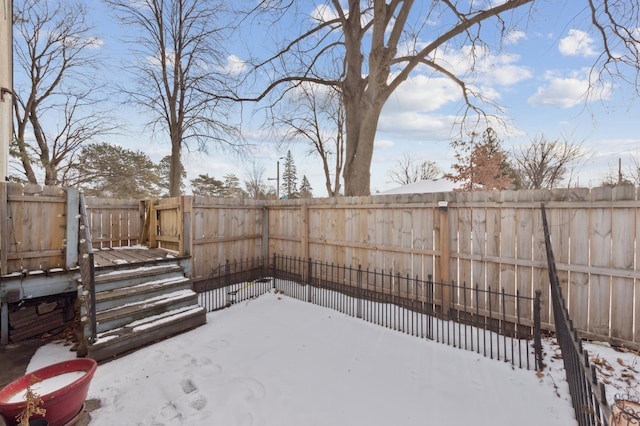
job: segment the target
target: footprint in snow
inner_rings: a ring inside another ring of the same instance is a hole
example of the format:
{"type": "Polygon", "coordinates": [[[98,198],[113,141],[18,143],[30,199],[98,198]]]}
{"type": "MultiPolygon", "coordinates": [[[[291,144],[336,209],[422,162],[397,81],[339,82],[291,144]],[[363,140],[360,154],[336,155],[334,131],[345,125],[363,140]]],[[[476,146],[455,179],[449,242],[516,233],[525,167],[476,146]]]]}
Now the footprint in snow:
{"type": "Polygon", "coordinates": [[[182,380],[181,385],[182,389],[185,394],[189,394],[194,392],[198,390],[197,386],[193,383],[191,379],[186,379],[182,380]]]}

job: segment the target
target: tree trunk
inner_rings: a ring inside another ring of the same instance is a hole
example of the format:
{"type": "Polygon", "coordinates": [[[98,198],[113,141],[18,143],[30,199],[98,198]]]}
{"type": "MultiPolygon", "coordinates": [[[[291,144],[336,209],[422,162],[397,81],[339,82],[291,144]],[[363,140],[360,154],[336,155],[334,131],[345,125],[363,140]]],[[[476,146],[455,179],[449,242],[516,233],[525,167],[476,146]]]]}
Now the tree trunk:
{"type": "Polygon", "coordinates": [[[171,136],[171,145],[172,145],[170,166],[169,193],[170,197],[177,197],[181,195],[182,179],[182,170],[181,155],[182,141],[179,132],[175,131],[172,128],[170,132],[171,136]]]}
{"type": "Polygon", "coordinates": [[[28,182],[32,184],[38,184],[36,176],[32,166],[31,161],[27,152],[26,145],[22,138],[17,138],[16,142],[18,146],[19,153],[19,157],[24,169],[26,177],[28,182]]]}
{"type": "MultiPolygon", "coordinates": [[[[355,71],[350,75],[348,73],[343,84],[343,100],[344,104],[346,121],[346,137],[344,175],[345,196],[365,196],[370,195],[370,171],[374,147],[375,136],[381,111],[387,96],[385,84],[371,84],[370,80],[363,80],[358,73],[356,78],[355,71]]],[[[385,81],[383,76],[381,81],[385,81]]]]}
{"type": "Polygon", "coordinates": [[[344,170],[344,184],[346,196],[363,196],[370,195],[370,181],[371,175],[370,171],[373,153],[376,130],[380,112],[377,108],[371,108],[366,109],[359,105],[354,104],[350,106],[346,103],[344,107],[348,110],[352,108],[360,110],[360,113],[356,112],[354,114],[359,116],[360,120],[353,122],[347,121],[346,156],[344,170]]]}

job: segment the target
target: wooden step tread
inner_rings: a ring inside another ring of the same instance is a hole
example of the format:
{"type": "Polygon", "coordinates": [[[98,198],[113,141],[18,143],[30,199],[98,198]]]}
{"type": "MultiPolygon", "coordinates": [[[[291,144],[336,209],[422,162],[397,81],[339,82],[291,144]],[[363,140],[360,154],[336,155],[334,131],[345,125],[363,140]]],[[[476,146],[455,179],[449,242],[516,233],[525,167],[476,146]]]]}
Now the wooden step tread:
{"type": "Polygon", "coordinates": [[[168,264],[166,265],[140,266],[133,268],[121,269],[103,273],[96,274],[95,279],[95,283],[98,284],[114,281],[119,281],[134,278],[157,275],[161,273],[165,273],[178,272],[182,273],[183,269],[179,264],[168,264]]]}
{"type": "Polygon", "coordinates": [[[188,288],[167,293],[143,300],[144,301],[133,302],[122,305],[97,312],[96,319],[98,323],[109,321],[114,319],[132,315],[138,313],[144,312],[146,310],[152,310],[157,307],[165,305],[170,305],[184,300],[193,299],[197,301],[197,294],[188,288]]]}
{"type": "Polygon", "coordinates": [[[97,291],[95,298],[97,303],[109,300],[124,298],[132,295],[143,294],[156,291],[162,288],[170,288],[177,285],[182,285],[190,282],[190,279],[182,276],[173,277],[150,281],[140,284],[103,291],[97,291]]]}
{"type": "Polygon", "coordinates": [[[206,312],[204,308],[194,307],[174,311],[170,314],[157,316],[153,319],[142,320],[124,327],[120,328],[118,332],[114,330],[99,334],[99,340],[88,348],[88,357],[92,358],[99,362],[113,359],[154,343],[193,329],[206,323],[206,312]]]}
{"type": "Polygon", "coordinates": [[[136,334],[140,334],[146,331],[157,328],[161,328],[172,322],[181,320],[193,316],[202,315],[206,317],[206,313],[205,309],[196,305],[176,309],[142,319],[131,322],[125,326],[98,334],[96,342],[89,346],[96,348],[113,344],[115,339],[129,338],[136,334]]]}

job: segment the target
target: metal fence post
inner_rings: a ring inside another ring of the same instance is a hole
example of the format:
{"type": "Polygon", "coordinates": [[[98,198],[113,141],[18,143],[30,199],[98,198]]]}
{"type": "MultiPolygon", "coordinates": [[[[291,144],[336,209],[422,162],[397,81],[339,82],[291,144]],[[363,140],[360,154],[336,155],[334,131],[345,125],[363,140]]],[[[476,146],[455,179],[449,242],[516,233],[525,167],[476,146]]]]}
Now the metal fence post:
{"type": "Polygon", "coordinates": [[[356,314],[357,318],[362,318],[362,302],[363,304],[362,295],[362,269],[360,263],[358,266],[357,276],[356,281],[357,279],[357,296],[356,294],[357,302],[357,309],[356,314]]]}
{"type": "Polygon", "coordinates": [[[273,259],[272,271],[273,283],[273,289],[274,291],[278,289],[276,287],[277,271],[277,266],[276,264],[277,260],[277,256],[274,252],[273,259]]]}
{"type": "Polygon", "coordinates": [[[542,351],[541,328],[541,290],[535,290],[534,311],[534,325],[533,329],[534,337],[534,349],[535,355],[536,367],[538,371],[542,371],[544,367],[542,351]]]}
{"type": "Polygon", "coordinates": [[[310,304],[312,301],[312,261],[310,257],[308,258],[307,279],[306,283],[307,285],[307,300],[310,304]]]}
{"type": "Polygon", "coordinates": [[[225,263],[225,286],[229,286],[231,285],[230,268],[230,262],[228,258],[225,263]]]}

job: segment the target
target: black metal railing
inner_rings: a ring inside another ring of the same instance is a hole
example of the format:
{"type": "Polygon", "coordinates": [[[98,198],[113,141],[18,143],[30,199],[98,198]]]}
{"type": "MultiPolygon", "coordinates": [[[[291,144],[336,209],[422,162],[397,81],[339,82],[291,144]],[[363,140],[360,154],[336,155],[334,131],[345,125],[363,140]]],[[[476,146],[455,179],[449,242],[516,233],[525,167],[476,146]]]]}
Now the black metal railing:
{"type": "Polygon", "coordinates": [[[212,311],[226,307],[233,303],[255,297],[272,289],[293,298],[323,306],[404,333],[476,352],[490,358],[503,360],[521,368],[533,369],[542,367],[539,314],[533,316],[538,322],[522,319],[524,310],[540,310],[540,293],[533,297],[509,294],[503,290],[497,291],[434,282],[430,277],[426,281],[415,277],[401,276],[390,271],[369,270],[277,255],[268,260],[255,259],[224,264],[215,269],[207,280],[195,286],[201,305],[212,311]],[[442,296],[445,292],[451,295],[450,307],[442,307],[442,296]]]}
{"type": "Polygon", "coordinates": [[[78,252],[79,257],[78,261],[81,281],[82,285],[82,291],[79,297],[82,302],[81,315],[80,319],[84,329],[84,337],[91,343],[95,342],[97,335],[96,308],[95,299],[95,272],[94,255],[92,245],[90,229],[84,196],[81,192],[79,198],[79,229],[78,252]]]}
{"type": "Polygon", "coordinates": [[[541,208],[544,233],[554,319],[558,343],[561,351],[575,415],[579,425],[608,425],[611,411],[607,402],[605,388],[603,384],[599,382],[596,376],[596,367],[590,364],[588,352],[582,348],[582,341],[574,328],[565,303],[557,274],[545,209],[543,202],[541,208]]]}
{"type": "Polygon", "coordinates": [[[263,259],[256,258],[231,262],[227,260],[225,264],[213,269],[206,280],[202,280],[194,283],[194,289],[198,294],[199,304],[209,312],[225,308],[235,303],[261,295],[273,288],[273,281],[270,277],[271,269],[263,259]]]}

